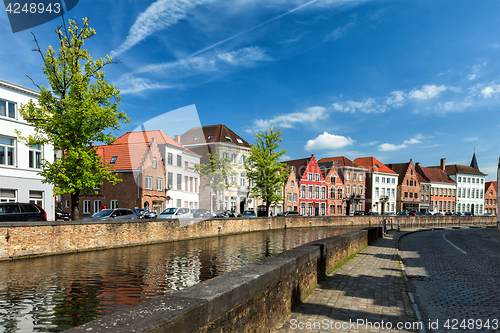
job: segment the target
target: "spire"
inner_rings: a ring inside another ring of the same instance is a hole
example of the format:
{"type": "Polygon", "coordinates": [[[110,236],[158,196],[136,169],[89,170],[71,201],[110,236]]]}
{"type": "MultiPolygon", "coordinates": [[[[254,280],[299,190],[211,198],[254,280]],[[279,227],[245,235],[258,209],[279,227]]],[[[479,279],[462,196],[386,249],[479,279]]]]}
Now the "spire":
{"type": "Polygon", "coordinates": [[[470,166],[479,171],[478,163],[477,162],[475,152],[474,152],[470,166]]]}

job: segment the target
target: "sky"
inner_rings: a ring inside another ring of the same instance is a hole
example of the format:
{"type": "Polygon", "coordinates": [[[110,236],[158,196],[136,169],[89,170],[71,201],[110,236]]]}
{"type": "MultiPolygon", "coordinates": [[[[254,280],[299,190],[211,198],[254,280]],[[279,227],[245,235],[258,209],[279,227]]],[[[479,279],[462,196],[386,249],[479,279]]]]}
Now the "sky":
{"type": "MultiPolygon", "coordinates": [[[[396,1],[284,0],[267,1],[255,0],[82,0],[64,18],[80,21],[86,16],[97,34],[84,44],[95,59],[109,55],[120,63],[105,67],[106,79],[122,92],[121,108],[131,119],[115,136],[139,129],[161,129],[172,137],[194,126],[223,123],[250,143],[254,142],[255,134],[275,125],[282,130],[281,148],[287,149],[285,159],[342,156],[350,158],[373,156],[384,163],[420,162],[422,166],[439,165],[440,159],[445,157],[447,164],[470,164],[474,150],[481,171],[488,174],[487,180],[495,180],[499,158],[500,104],[500,0],[400,0],[396,1]]],[[[32,50],[34,33],[42,50],[57,45],[56,26],[62,23],[60,18],[25,31],[12,33],[6,12],[0,12],[0,79],[35,89],[28,75],[38,84],[48,84],[41,70],[41,56],[32,50]]]]}

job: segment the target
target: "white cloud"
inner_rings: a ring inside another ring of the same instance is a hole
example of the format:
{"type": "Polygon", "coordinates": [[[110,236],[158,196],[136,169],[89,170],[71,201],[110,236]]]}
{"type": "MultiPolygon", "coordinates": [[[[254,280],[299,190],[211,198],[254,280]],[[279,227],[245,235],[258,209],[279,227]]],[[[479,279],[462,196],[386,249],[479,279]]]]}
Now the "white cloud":
{"type": "Polygon", "coordinates": [[[392,91],[390,95],[386,100],[386,103],[390,106],[395,107],[399,107],[403,106],[406,99],[406,95],[404,92],[400,91],[392,91]]]}
{"type": "Polygon", "coordinates": [[[469,142],[478,141],[478,137],[466,137],[463,139],[465,142],[469,142]]]}
{"type": "Polygon", "coordinates": [[[307,144],[305,146],[305,150],[309,151],[314,150],[334,149],[338,149],[352,144],[356,141],[349,137],[339,136],[325,132],[316,138],[312,140],[308,140],[307,144]]]}
{"type": "Polygon", "coordinates": [[[120,91],[121,94],[133,94],[141,92],[145,90],[160,89],[165,89],[174,88],[174,86],[157,82],[154,82],[148,79],[142,78],[138,78],[131,76],[125,76],[120,79],[121,83],[117,83],[117,87],[120,91]]]}
{"type": "Polygon", "coordinates": [[[265,61],[270,61],[273,59],[268,55],[267,55],[263,49],[259,47],[253,46],[255,47],[247,47],[236,50],[231,52],[219,54],[217,57],[221,60],[229,64],[236,66],[248,66],[252,65],[256,62],[265,61]]]}
{"type": "Polygon", "coordinates": [[[372,97],[360,102],[356,101],[349,100],[351,101],[346,101],[342,103],[332,103],[331,109],[334,111],[343,112],[351,112],[353,113],[358,111],[365,113],[383,113],[387,111],[387,107],[378,103],[372,97]]]}
{"type": "Polygon", "coordinates": [[[419,134],[413,138],[404,141],[403,144],[397,145],[389,143],[386,143],[379,145],[378,150],[381,151],[393,151],[402,149],[408,147],[408,145],[419,143],[422,142],[419,140],[425,138],[423,135],[419,134]]]}
{"type": "Polygon", "coordinates": [[[421,99],[425,100],[436,97],[438,95],[442,92],[447,90],[447,87],[443,85],[439,86],[433,85],[424,85],[421,90],[413,90],[409,93],[409,97],[415,99],[421,99]]]}
{"type": "Polygon", "coordinates": [[[158,0],[150,5],[144,12],[140,13],[131,27],[127,36],[123,44],[109,54],[113,57],[133,47],[141,41],[157,31],[165,29],[171,26],[186,17],[189,10],[205,1],[199,0],[190,1],[188,0],[158,0]]]}
{"type": "Polygon", "coordinates": [[[490,98],[496,96],[500,91],[500,85],[492,85],[482,89],[480,95],[481,95],[485,98],[490,98]]]}
{"type": "Polygon", "coordinates": [[[271,126],[275,125],[282,128],[291,128],[297,123],[302,123],[315,122],[316,120],[325,119],[328,117],[327,110],[326,108],[318,106],[308,108],[305,112],[300,112],[285,114],[280,115],[270,119],[259,119],[254,121],[254,125],[252,129],[247,130],[248,132],[257,131],[257,132],[266,130],[271,126]]]}
{"type": "Polygon", "coordinates": [[[280,159],[280,161],[286,161],[291,160],[291,157],[287,155],[283,155],[280,159]]]}
{"type": "Polygon", "coordinates": [[[345,26],[341,27],[339,27],[329,34],[324,38],[324,41],[337,40],[345,36],[348,32],[350,30],[356,25],[356,23],[355,19],[351,19],[345,26]]]}

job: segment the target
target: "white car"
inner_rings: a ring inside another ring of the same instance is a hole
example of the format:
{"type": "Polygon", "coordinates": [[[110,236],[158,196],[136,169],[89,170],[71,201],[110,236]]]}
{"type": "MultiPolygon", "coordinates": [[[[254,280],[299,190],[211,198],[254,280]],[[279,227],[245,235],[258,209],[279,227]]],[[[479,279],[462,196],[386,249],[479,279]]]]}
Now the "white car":
{"type": "Polygon", "coordinates": [[[193,218],[193,214],[191,213],[190,209],[186,208],[166,208],[161,214],[157,216],[157,219],[191,219],[193,218]]]}

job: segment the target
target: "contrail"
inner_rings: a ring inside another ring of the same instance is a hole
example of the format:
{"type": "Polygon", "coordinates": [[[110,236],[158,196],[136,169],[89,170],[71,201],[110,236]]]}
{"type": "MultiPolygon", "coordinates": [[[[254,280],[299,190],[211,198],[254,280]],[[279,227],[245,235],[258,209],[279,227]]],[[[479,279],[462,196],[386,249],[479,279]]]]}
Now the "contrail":
{"type": "Polygon", "coordinates": [[[205,48],[190,55],[189,57],[193,57],[197,55],[215,47],[228,41],[238,37],[249,32],[269,23],[289,14],[298,10],[302,8],[318,1],[319,0],[312,0],[289,11],[268,20],[260,24],[239,33],[223,40],[209,46],[205,48]]]}

